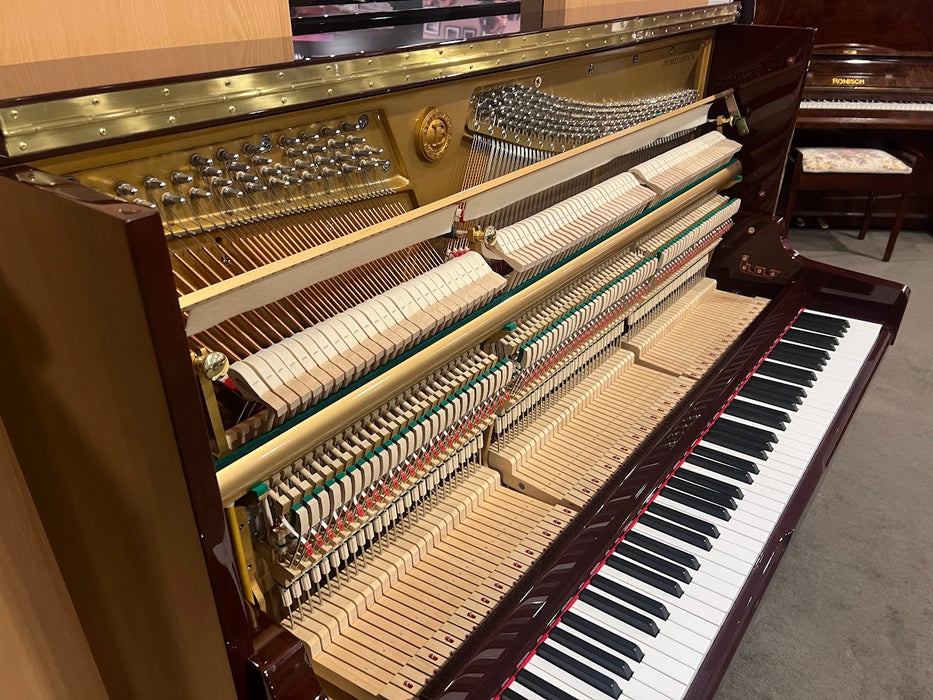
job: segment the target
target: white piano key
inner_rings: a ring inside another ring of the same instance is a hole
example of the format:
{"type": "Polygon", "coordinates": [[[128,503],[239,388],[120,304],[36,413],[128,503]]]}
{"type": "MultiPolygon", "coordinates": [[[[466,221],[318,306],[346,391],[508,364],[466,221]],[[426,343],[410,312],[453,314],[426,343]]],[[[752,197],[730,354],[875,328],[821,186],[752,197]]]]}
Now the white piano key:
{"type": "Polygon", "coordinates": [[[688,683],[701,659],[700,654],[673,640],[661,640],[644,633],[581,601],[577,600],[570,609],[597,624],[613,631],[638,645],[646,655],[640,663],[649,665],[683,685],[688,683]]]}

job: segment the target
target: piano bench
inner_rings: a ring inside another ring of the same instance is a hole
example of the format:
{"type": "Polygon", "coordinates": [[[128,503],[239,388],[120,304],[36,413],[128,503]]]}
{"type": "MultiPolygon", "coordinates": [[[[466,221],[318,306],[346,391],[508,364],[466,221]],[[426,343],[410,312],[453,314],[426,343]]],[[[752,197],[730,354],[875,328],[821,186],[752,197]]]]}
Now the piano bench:
{"type": "Polygon", "coordinates": [[[907,197],[913,184],[921,154],[913,151],[896,151],[897,155],[879,149],[863,148],[797,148],[791,154],[793,171],[785,211],[785,221],[790,222],[798,191],[824,191],[868,194],[868,200],[858,239],[864,239],[870,223],[875,197],[879,195],[899,195],[900,199],[883,258],[884,262],[890,260],[906,211],[907,197]]]}

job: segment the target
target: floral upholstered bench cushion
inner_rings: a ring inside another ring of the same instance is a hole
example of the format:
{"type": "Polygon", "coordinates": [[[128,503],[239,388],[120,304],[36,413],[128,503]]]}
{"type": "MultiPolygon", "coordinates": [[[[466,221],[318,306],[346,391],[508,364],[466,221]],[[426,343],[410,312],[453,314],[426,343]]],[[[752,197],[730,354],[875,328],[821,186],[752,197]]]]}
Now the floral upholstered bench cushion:
{"type": "Polygon", "coordinates": [[[880,149],[860,148],[832,148],[817,147],[798,149],[802,157],[802,168],[805,173],[837,173],[908,174],[912,172],[911,167],[896,157],[880,149]]]}

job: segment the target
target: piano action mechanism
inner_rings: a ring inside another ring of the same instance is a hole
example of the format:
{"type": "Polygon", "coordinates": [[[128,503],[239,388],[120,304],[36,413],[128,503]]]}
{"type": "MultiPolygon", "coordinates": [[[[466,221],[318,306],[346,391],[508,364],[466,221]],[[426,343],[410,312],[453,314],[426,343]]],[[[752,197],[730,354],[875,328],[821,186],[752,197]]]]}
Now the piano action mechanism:
{"type": "MultiPolygon", "coordinates": [[[[12,436],[57,552],[84,543],[63,570],[80,615],[119,609],[138,625],[167,618],[148,652],[158,657],[164,640],[193,633],[188,650],[215,660],[225,640],[231,674],[208,667],[244,697],[700,697],[713,691],[822,468],[895,331],[906,291],[895,284],[815,265],[791,254],[772,216],[809,48],[810,32],[734,24],[737,4],[523,36],[129,88],[0,106],[6,156],[0,199],[11,214],[10,232],[36,234],[29,244],[10,244],[3,271],[25,314],[73,327],[92,317],[93,338],[72,331],[65,344],[52,343],[47,322],[10,344],[13,359],[39,344],[44,361],[13,379],[32,416],[71,415],[84,439],[107,440],[119,448],[103,456],[26,443],[29,420],[14,421],[12,436]],[[110,557],[128,517],[122,508],[96,508],[95,487],[78,466],[121,482],[152,526],[137,531],[161,545],[110,557]],[[108,569],[133,589],[132,605],[84,586],[88,572],[108,569]],[[85,503],[56,514],[53,483],[85,503]],[[62,407],[39,400],[54,370],[62,407]],[[179,601],[142,605],[185,582],[179,601]],[[152,500],[181,515],[166,524],[152,500]],[[136,415],[130,397],[157,408],[136,415]],[[199,533],[205,566],[191,556],[199,533]],[[80,403],[62,390],[77,381],[80,403]],[[138,571],[139,551],[156,565],[138,571]]],[[[132,689],[135,680],[112,680],[118,662],[145,675],[130,648],[102,665],[104,678],[132,689]]],[[[161,674],[166,688],[194,688],[195,673],[161,674]]],[[[88,637],[93,647],[115,632],[103,625],[88,637]]]]}

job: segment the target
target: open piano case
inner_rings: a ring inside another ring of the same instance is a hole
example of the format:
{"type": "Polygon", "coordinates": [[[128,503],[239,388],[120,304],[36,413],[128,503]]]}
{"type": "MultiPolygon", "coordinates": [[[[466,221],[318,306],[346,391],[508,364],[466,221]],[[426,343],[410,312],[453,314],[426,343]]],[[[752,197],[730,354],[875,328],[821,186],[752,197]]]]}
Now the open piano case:
{"type": "Polygon", "coordinates": [[[17,100],[0,106],[4,160],[0,182],[5,367],[4,420],[108,691],[122,697],[426,698],[707,697],[713,693],[823,471],[903,316],[907,288],[797,257],[774,213],[812,42],[811,30],[737,24],[738,3],[503,38],[17,100]]]}

